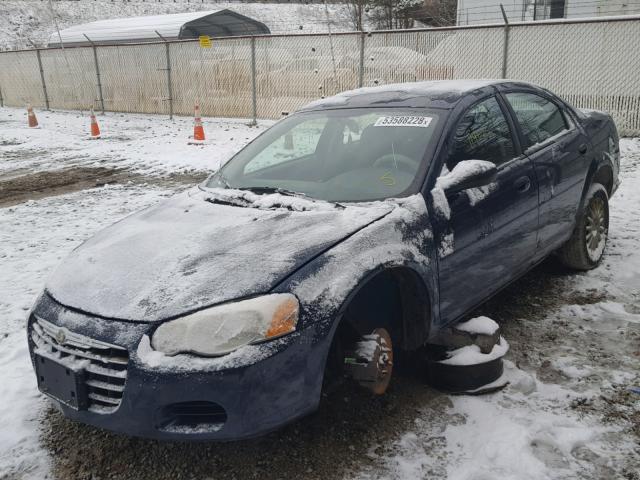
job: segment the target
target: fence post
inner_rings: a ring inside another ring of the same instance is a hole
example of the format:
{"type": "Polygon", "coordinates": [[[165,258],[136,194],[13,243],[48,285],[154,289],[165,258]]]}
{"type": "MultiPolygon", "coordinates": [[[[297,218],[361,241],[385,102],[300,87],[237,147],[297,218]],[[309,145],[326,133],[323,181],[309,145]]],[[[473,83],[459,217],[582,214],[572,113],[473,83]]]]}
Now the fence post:
{"type": "Polygon", "coordinates": [[[50,110],[49,101],[43,67],[41,57],[40,49],[36,49],[36,53],[39,67],[42,85],[45,102],[46,108],[46,110],[50,110]]]}
{"type": "Polygon", "coordinates": [[[251,38],[251,65],[252,87],[252,122],[249,124],[254,126],[257,125],[257,83],[256,60],[256,51],[255,38],[253,35],[251,38]]]}
{"type": "Polygon", "coordinates": [[[365,33],[361,31],[360,38],[360,44],[359,73],[359,77],[358,86],[359,88],[363,87],[364,77],[364,66],[365,44],[365,33]]]}
{"type": "Polygon", "coordinates": [[[105,110],[103,94],[101,81],[101,77],[97,53],[97,48],[93,41],[85,34],[83,34],[90,43],[92,47],[93,51],[94,61],[97,79],[97,84],[102,113],[104,116],[105,110]]]}
{"type": "Polygon", "coordinates": [[[173,118],[173,102],[171,72],[170,44],[157,30],[155,32],[161,39],[165,43],[166,59],[167,85],[168,96],[169,108],[169,119],[172,120],[173,118]]]}
{"type": "Polygon", "coordinates": [[[0,108],[3,108],[4,106],[4,102],[2,93],[2,89],[0,85],[0,108]]]}
{"type": "Polygon", "coordinates": [[[507,78],[508,51],[509,41],[510,27],[507,15],[504,8],[501,3],[500,6],[504,21],[504,35],[503,48],[502,71],[502,80],[507,78]]]}

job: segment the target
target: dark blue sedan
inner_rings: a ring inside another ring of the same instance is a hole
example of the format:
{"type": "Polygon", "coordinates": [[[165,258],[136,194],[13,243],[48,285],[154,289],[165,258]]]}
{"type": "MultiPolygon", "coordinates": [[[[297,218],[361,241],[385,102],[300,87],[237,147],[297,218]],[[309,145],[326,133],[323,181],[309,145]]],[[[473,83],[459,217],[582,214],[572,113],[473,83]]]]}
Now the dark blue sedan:
{"type": "Polygon", "coordinates": [[[360,89],[312,103],[264,132],[199,187],[122,220],[84,243],[56,270],[29,316],[28,339],[40,389],[52,398],[69,418],[127,434],[164,439],[236,439],[260,435],[317,409],[324,382],[350,374],[375,393],[384,393],[391,377],[394,352],[427,349],[440,332],[553,253],[568,267],[584,271],[598,266],[606,246],[609,219],[608,200],[618,185],[619,157],[618,135],[611,117],[601,112],[577,110],[546,90],[528,84],[504,81],[441,81],[360,89]]]}

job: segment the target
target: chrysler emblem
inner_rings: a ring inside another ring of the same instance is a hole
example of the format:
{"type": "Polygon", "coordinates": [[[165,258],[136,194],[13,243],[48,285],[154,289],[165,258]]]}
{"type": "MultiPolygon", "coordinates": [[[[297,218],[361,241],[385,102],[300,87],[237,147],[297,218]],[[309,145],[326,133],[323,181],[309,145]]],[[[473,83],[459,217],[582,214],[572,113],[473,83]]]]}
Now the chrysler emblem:
{"type": "Polygon", "coordinates": [[[64,343],[66,339],[66,335],[64,329],[60,329],[56,334],[56,340],[59,344],[63,344],[64,343]]]}

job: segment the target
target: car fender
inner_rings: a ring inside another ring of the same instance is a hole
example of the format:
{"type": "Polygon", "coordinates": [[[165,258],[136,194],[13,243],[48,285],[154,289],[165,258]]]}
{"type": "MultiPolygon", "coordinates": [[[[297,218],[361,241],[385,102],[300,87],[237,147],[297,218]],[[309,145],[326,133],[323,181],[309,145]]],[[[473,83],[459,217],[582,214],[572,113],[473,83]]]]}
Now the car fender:
{"type": "Polygon", "coordinates": [[[607,113],[595,110],[583,109],[576,109],[575,113],[583,130],[589,141],[593,153],[585,179],[579,206],[576,217],[582,212],[586,196],[592,183],[596,181],[603,184],[610,196],[614,193],[618,185],[620,151],[619,146],[619,136],[613,118],[607,113]]]}
{"type": "Polygon", "coordinates": [[[596,150],[590,163],[583,188],[577,215],[583,210],[585,200],[590,187],[595,181],[603,183],[609,195],[613,194],[617,186],[617,167],[616,169],[614,154],[607,151],[596,150]],[[603,179],[611,179],[606,181],[603,179]]]}
{"type": "Polygon", "coordinates": [[[428,296],[430,307],[430,325],[425,330],[429,333],[436,319],[438,300],[437,296],[436,261],[432,230],[425,202],[420,193],[407,198],[390,200],[395,209],[386,216],[366,227],[307,264],[275,288],[275,292],[293,292],[301,303],[301,329],[314,324],[319,335],[327,335],[331,338],[350,301],[372,278],[384,271],[396,268],[408,269],[419,278],[428,296]]]}

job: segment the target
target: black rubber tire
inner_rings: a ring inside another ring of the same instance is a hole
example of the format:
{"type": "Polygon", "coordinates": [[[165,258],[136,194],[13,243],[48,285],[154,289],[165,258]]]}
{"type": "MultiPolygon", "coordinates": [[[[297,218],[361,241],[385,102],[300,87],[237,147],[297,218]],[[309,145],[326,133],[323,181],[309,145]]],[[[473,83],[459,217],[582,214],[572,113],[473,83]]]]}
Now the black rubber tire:
{"type": "Polygon", "coordinates": [[[572,269],[584,271],[592,269],[598,266],[603,256],[606,246],[609,224],[609,213],[608,196],[605,186],[594,182],[588,190],[582,210],[579,215],[575,228],[571,237],[557,252],[560,260],[564,265],[572,269]],[[605,228],[604,235],[604,240],[605,244],[597,258],[592,258],[588,252],[587,245],[588,211],[595,202],[601,203],[604,207],[604,224],[605,228]]]}

